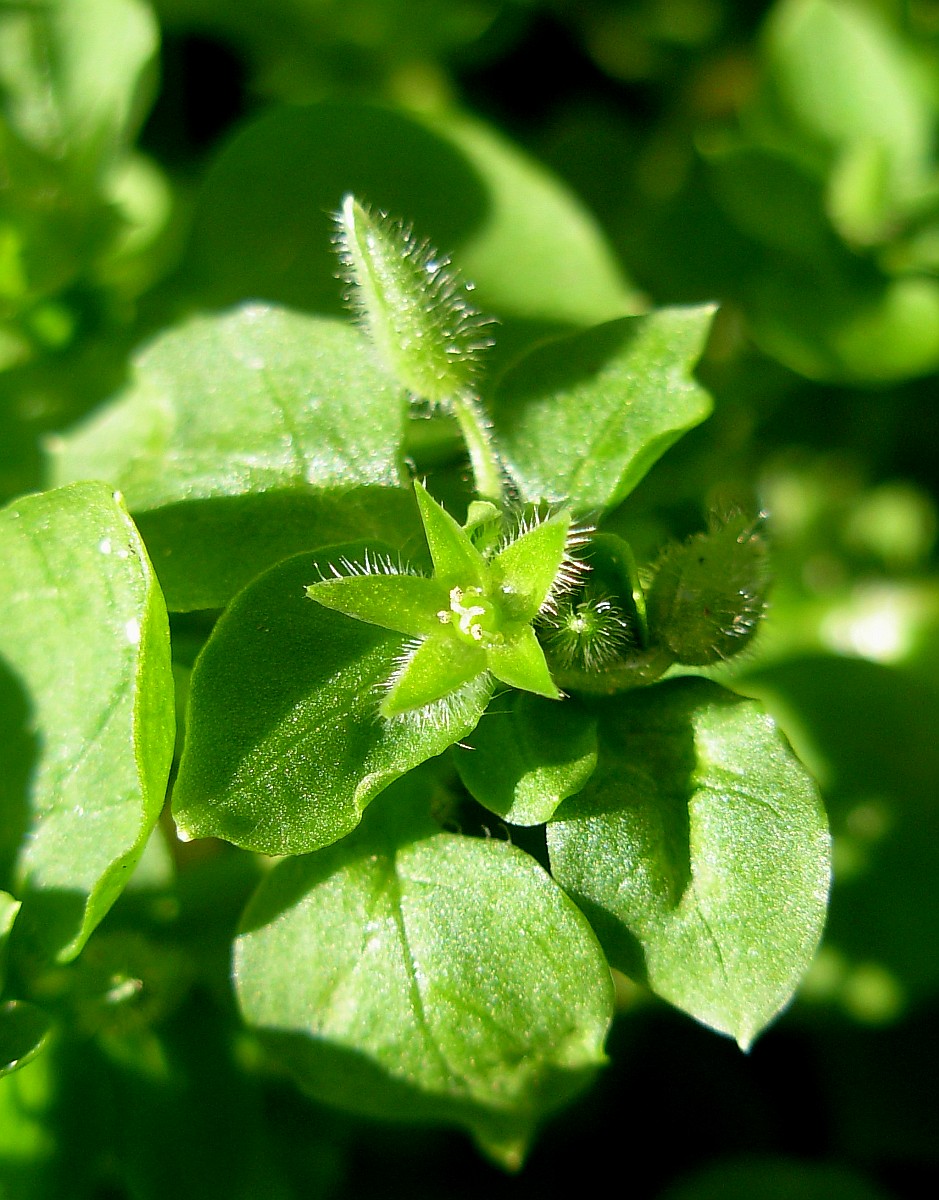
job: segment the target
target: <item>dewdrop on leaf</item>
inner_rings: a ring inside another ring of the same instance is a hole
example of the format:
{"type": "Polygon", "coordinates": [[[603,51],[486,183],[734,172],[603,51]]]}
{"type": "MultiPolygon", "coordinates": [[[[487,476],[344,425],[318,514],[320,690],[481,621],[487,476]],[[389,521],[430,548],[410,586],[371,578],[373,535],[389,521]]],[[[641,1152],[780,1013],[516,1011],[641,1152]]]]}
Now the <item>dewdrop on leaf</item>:
{"type": "Polygon", "coordinates": [[[489,321],[468,302],[464,285],[446,257],[440,256],[426,241],[416,239],[410,227],[381,214],[375,216],[349,193],[337,213],[335,243],[347,288],[346,297],[377,350],[386,369],[417,399],[442,407],[456,397],[472,391],[481,352],[493,343],[484,330],[489,321]]]}

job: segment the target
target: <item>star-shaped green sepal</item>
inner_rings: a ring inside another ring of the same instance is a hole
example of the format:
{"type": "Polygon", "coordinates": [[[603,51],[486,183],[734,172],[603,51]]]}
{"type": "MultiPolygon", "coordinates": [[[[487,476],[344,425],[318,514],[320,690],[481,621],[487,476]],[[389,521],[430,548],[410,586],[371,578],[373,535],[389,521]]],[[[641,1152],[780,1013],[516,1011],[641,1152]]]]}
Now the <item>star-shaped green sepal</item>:
{"type": "Polygon", "coordinates": [[[480,538],[480,549],[469,534],[491,524],[495,509],[486,522],[472,516],[465,529],[415,481],[415,491],[434,570],[432,578],[395,570],[387,563],[344,564],[349,571],[310,585],[306,593],[316,602],[354,618],[406,635],[413,643],[393,677],[379,711],[389,718],[435,703],[487,673],[508,685],[553,699],[560,698],[531,623],[547,607],[570,570],[568,547],[572,517],[566,509],[537,522],[523,523],[506,543],[493,548],[491,539],[480,538]]]}

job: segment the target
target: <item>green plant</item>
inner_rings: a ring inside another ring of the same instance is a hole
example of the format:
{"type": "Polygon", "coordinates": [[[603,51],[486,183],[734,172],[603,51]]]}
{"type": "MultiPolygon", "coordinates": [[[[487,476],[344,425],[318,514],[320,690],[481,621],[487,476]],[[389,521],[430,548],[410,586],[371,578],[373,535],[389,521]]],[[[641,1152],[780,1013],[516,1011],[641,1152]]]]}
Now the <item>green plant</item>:
{"type": "Polygon", "coordinates": [[[601,1065],[614,1006],[610,966],[746,1048],[789,1000],[818,945],[828,893],[828,829],[816,786],[759,704],[699,675],[747,646],[761,619],[768,575],[759,523],[734,507],[641,570],[627,541],[603,524],[675,440],[709,415],[710,399],[692,375],[714,312],[710,306],[654,310],[535,343],[490,382],[484,381],[489,332],[448,260],[348,196],[338,217],[340,255],[360,325],[258,303],[198,318],[161,336],[139,357],[129,389],[55,444],[52,489],[14,501],[0,516],[2,651],[27,692],[42,743],[31,819],[20,813],[21,846],[6,845],[20,901],[4,899],[3,924],[23,930],[17,996],[3,1013],[8,1069],[24,1064],[48,1036],[41,1010],[126,1038],[128,1014],[146,1031],[138,991],[161,1013],[172,1009],[179,972],[160,950],[95,931],[154,844],[175,742],[172,672],[189,701],[173,792],[174,820],[184,840],[219,839],[257,880],[234,937],[234,992],[250,1042],[316,1098],[370,1116],[460,1124],[500,1164],[518,1167],[540,1120],[583,1088],[601,1065]],[[504,822],[505,836],[472,836],[484,809],[504,822]],[[410,482],[406,455],[426,462],[426,483],[410,482]]]}

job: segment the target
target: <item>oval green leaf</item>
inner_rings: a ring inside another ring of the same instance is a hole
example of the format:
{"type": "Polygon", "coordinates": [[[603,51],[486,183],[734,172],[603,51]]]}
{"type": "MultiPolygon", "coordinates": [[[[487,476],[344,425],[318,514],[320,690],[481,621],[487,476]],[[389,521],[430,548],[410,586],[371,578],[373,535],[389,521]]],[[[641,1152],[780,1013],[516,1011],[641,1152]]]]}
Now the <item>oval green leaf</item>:
{"type": "MultiPolygon", "coordinates": [[[[471,690],[427,713],[385,721],[378,707],[399,667],[404,644],[400,636],[319,605],[306,597],[306,587],[328,574],[331,561],[362,561],[367,547],[354,543],[314,555],[300,554],[271,569],[240,594],[221,618],[193,670],[186,741],[174,794],[174,817],[187,837],[218,837],[266,854],[299,854],[326,846],[352,831],[368,803],[393,780],[460,739],[476,724],[488,701],[491,687],[471,690]]],[[[370,556],[383,548],[368,547],[370,556]]]]}
{"type": "Polygon", "coordinates": [[[493,410],[500,447],[527,501],[567,502],[574,510],[602,511],[614,507],[634,488],[654,463],[680,436],[710,415],[712,399],[691,375],[701,354],[715,309],[708,306],[673,308],[612,322],[538,346],[504,374],[493,397],[493,410]]]}
{"type": "Polygon", "coordinates": [[[608,705],[601,720],[601,751],[597,770],[585,789],[561,808],[547,833],[554,875],[589,916],[613,964],[704,1024],[733,1036],[744,1049],[788,1001],[815,953],[824,921],[829,881],[829,838],[825,814],[814,782],[760,706],[705,680],[683,678],[634,693],[608,705]]]}
{"type": "Polygon", "coordinates": [[[385,796],[354,836],[324,852],[280,864],[265,878],[244,916],[233,959],[236,989],[245,1019],[315,1098],[371,1117],[453,1123],[469,1129],[486,1152],[508,1167],[518,1167],[537,1120],[584,1087],[604,1060],[603,1043],[613,1012],[609,969],[587,921],[533,859],[508,843],[442,833],[415,811],[414,798],[427,810],[413,777],[385,796]]]}
{"type": "Polygon", "coordinates": [[[23,686],[41,742],[29,800],[29,826],[17,867],[24,913],[46,949],[63,960],[74,957],[124,887],[162,808],[175,736],[175,724],[166,611],[141,539],[122,504],[104,484],[80,484],[21,499],[0,512],[0,556],[5,568],[0,578],[0,653],[23,686]]]}
{"type": "Polygon", "coordinates": [[[342,521],[342,498],[352,493],[357,513],[373,528],[381,519],[376,509],[394,504],[387,489],[398,486],[404,411],[397,387],[380,371],[360,333],[348,324],[259,305],[248,305],[229,314],[198,317],[160,337],[138,356],[130,388],[82,425],[52,443],[52,478],[58,483],[101,478],[120,488],[132,513],[147,514],[148,537],[155,525],[158,569],[168,567],[168,605],[176,609],[225,604],[235,584],[244,583],[277,560],[301,549],[342,539],[345,529],[323,537],[331,522],[342,521]],[[277,519],[264,522],[272,531],[271,545],[257,535],[241,540],[239,530],[250,527],[262,495],[277,509],[277,519]],[[173,569],[172,556],[184,556],[189,570],[185,574],[173,569]],[[224,557],[241,560],[234,581],[224,557]]]}

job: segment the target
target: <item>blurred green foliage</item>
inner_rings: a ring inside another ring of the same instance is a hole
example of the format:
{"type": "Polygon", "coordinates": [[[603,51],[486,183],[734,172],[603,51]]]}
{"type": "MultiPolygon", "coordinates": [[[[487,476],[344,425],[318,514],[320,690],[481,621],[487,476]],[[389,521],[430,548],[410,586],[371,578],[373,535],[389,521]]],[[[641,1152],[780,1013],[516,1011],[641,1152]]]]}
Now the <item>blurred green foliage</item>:
{"type": "MultiPolygon", "coordinates": [[[[699,497],[765,508],[775,576],[770,619],[743,668],[711,674],[765,700],[821,783],[836,835],[835,882],[828,937],[794,1008],[747,1059],[622,985],[613,1062],[598,1090],[553,1125],[521,1177],[504,1181],[449,1134],[386,1129],[319,1109],[262,1066],[255,1043],[237,1031],[229,995],[227,945],[258,868],[246,855],[195,847],[175,864],[157,847],[77,965],[14,970],[8,991],[26,990],[77,1032],[0,1082],[0,1198],[164,1197],[553,1195],[561,1179],[591,1193],[611,1174],[639,1198],[701,1200],[711,1196],[918,1197],[939,1180],[936,1101],[939,917],[932,852],[939,825],[939,585],[936,544],[939,491],[939,5],[933,0],[312,0],[0,0],[0,500],[44,486],[50,440],[126,382],[132,351],[197,310],[258,298],[334,313],[338,294],[321,248],[331,169],[370,142],[369,199],[414,220],[479,277],[481,294],[504,318],[506,355],[545,335],[660,303],[714,301],[722,305],[700,375],[717,399],[715,416],[675,447],[614,518],[639,550],[700,527],[699,497]],[[567,286],[551,294],[533,271],[559,223],[567,286]],[[332,158],[306,154],[312,137],[332,158]]],[[[34,748],[18,682],[0,676],[7,793],[34,748]]],[[[174,640],[201,641],[203,615],[174,617],[174,640]]],[[[447,437],[421,451],[445,457],[447,437]]]]}

